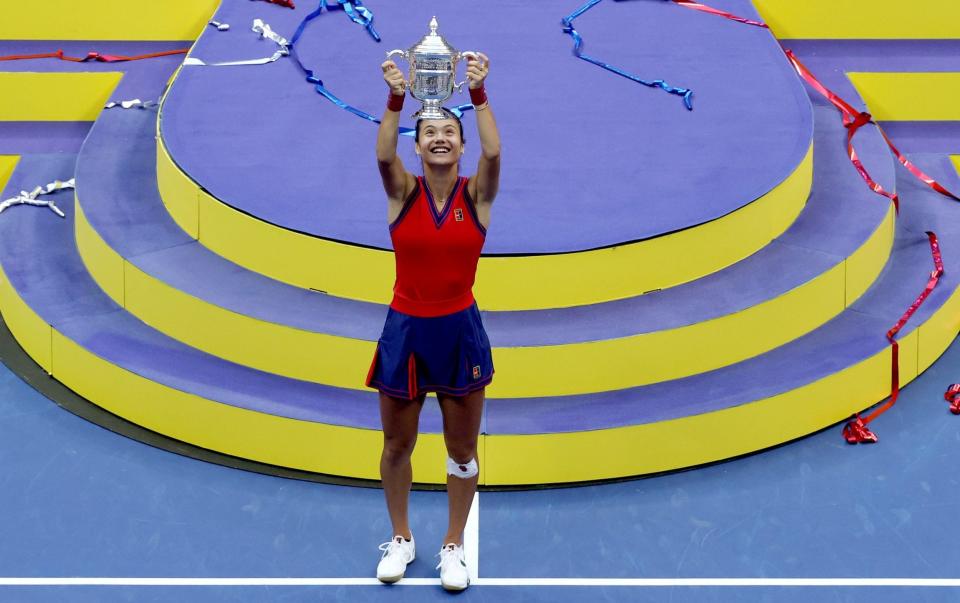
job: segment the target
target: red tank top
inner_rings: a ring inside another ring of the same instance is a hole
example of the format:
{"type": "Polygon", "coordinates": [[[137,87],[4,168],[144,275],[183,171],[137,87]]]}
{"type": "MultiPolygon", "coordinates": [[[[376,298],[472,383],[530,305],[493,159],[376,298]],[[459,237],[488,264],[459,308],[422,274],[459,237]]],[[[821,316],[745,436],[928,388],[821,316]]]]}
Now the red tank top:
{"type": "Polygon", "coordinates": [[[391,308],[409,315],[424,317],[440,316],[460,311],[474,303],[472,288],[486,231],[479,221],[474,205],[467,192],[467,178],[459,177],[442,210],[438,210],[423,177],[418,177],[416,187],[406,201],[400,214],[390,226],[391,237],[395,251],[396,277],[391,308]]]}

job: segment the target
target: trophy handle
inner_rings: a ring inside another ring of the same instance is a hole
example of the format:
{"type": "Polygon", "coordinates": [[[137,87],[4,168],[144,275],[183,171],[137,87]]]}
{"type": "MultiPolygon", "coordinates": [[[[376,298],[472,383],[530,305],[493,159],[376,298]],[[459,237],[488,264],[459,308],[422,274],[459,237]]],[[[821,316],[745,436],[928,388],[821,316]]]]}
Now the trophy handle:
{"type": "MultiPolygon", "coordinates": [[[[479,52],[475,51],[463,51],[459,53],[459,57],[461,58],[465,57],[480,61],[486,56],[479,52]]],[[[468,82],[465,80],[459,83],[455,83],[454,86],[458,92],[462,92],[462,87],[468,82]]]]}
{"type": "Polygon", "coordinates": [[[398,55],[406,59],[407,51],[399,49],[395,49],[386,53],[386,58],[390,59],[391,58],[398,55]]]}

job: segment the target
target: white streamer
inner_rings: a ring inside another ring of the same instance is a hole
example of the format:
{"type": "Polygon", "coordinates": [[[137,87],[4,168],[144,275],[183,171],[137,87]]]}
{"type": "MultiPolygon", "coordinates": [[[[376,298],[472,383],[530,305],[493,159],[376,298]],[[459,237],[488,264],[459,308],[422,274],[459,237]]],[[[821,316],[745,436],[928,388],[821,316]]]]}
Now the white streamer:
{"type": "Polygon", "coordinates": [[[278,49],[272,56],[263,58],[246,60],[211,63],[206,62],[201,59],[190,57],[185,60],[183,64],[187,66],[230,66],[253,65],[262,65],[274,62],[280,58],[290,54],[289,42],[270,28],[270,26],[258,18],[253,21],[252,31],[258,34],[261,39],[268,39],[277,44],[278,49]]]}
{"type": "Polygon", "coordinates": [[[285,49],[289,46],[289,42],[284,38],[272,30],[269,25],[265,23],[260,19],[255,19],[253,23],[252,30],[256,33],[260,34],[261,38],[266,38],[272,40],[280,47],[285,49]]]}
{"type": "Polygon", "coordinates": [[[21,191],[18,196],[8,199],[0,203],[0,213],[12,206],[23,204],[42,207],[45,206],[62,218],[65,218],[65,214],[58,208],[52,200],[41,200],[36,198],[42,195],[46,195],[64,189],[71,189],[75,188],[75,181],[72,177],[70,180],[66,181],[55,180],[44,187],[38,186],[30,192],[25,191],[21,191]]]}
{"type": "Polygon", "coordinates": [[[136,108],[147,109],[158,107],[159,103],[156,101],[142,101],[139,99],[131,99],[133,100],[121,101],[112,101],[107,103],[104,108],[108,109],[113,108],[118,106],[124,109],[136,108]]]}
{"type": "Polygon", "coordinates": [[[221,23],[212,19],[209,23],[209,25],[215,26],[218,31],[227,31],[230,29],[230,25],[226,23],[221,23]]]}

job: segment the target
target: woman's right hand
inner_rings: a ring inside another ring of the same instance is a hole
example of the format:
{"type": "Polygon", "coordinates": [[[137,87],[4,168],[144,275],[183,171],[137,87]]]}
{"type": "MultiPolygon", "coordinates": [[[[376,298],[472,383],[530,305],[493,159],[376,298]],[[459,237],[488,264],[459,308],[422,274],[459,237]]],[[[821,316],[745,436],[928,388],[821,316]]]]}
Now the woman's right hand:
{"type": "Polygon", "coordinates": [[[397,66],[392,60],[387,60],[381,65],[384,79],[390,89],[391,93],[398,96],[402,96],[405,94],[407,83],[403,76],[403,74],[397,66]]]}

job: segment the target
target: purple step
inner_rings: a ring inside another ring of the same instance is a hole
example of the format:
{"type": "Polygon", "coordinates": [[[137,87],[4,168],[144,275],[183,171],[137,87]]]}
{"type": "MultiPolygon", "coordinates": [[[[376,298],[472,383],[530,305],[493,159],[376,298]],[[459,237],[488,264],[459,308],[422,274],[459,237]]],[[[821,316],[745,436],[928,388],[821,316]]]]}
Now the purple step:
{"type": "MultiPolygon", "coordinates": [[[[901,168],[896,172],[896,183],[902,202],[894,248],[884,273],[858,302],[826,325],[783,347],[738,364],[687,378],[625,390],[581,396],[533,399],[489,399],[487,433],[522,434],[568,431],[575,422],[578,430],[611,428],[674,419],[764,399],[802,386],[856,364],[890,346],[885,335],[924,288],[934,264],[925,231],[934,230],[938,235],[946,271],[937,287],[899,334],[900,340],[942,307],[960,283],[960,204],[935,192],[901,168]]],[[[952,190],[960,190],[960,180],[948,157],[937,154],[912,154],[907,157],[923,167],[927,173],[952,190]]],[[[864,400],[865,405],[876,401],[864,400]]]]}
{"type": "MultiPolygon", "coordinates": [[[[680,327],[738,312],[792,290],[837,265],[857,249],[876,230],[887,212],[886,203],[868,190],[844,154],[842,125],[831,108],[818,107],[814,159],[814,185],[808,204],[795,223],[777,240],[747,259],[710,276],[674,288],[624,300],[574,308],[513,312],[484,312],[484,319],[492,342],[496,347],[549,345],[603,340],[680,327]]],[[[386,311],[384,306],[329,296],[283,284],[240,267],[211,252],[182,232],[163,207],[155,182],[154,113],[146,111],[105,112],[94,127],[78,161],[78,196],[88,220],[110,247],[142,271],[179,290],[242,315],[310,331],[372,341],[378,338],[386,311]]],[[[858,151],[877,179],[888,187],[893,185],[893,164],[878,133],[868,126],[858,135],[858,151]]]]}
{"type": "MultiPolygon", "coordinates": [[[[63,191],[52,197],[67,216],[65,221],[46,209],[21,206],[10,209],[0,216],[0,263],[9,281],[32,310],[55,329],[93,354],[129,371],[172,388],[236,407],[297,419],[370,429],[379,429],[378,399],[376,392],[348,390],[276,376],[228,362],[184,345],[147,326],[121,308],[102,292],[85,269],[73,239],[73,200],[69,191],[63,191]]],[[[6,189],[6,195],[37,183],[69,178],[76,157],[68,155],[23,156],[6,189]]],[[[430,404],[421,421],[421,430],[430,433],[441,431],[438,409],[430,404]]]]}
{"type": "Polygon", "coordinates": [[[64,153],[74,155],[78,153],[92,125],[92,122],[0,122],[0,155],[64,153]]]}
{"type": "Polygon", "coordinates": [[[960,154],[960,121],[898,121],[896,122],[884,122],[880,125],[902,153],[919,153],[960,154]]]}
{"type": "MultiPolygon", "coordinates": [[[[887,271],[860,302],[820,328],[782,347],[735,365],[677,380],[629,389],[578,396],[488,400],[487,434],[532,434],[604,429],[669,420],[733,407],[778,395],[819,380],[865,360],[889,347],[885,334],[925,286],[932,264],[926,236],[902,230],[887,271]]],[[[949,253],[947,274],[933,294],[901,332],[901,338],[911,332],[944,303],[957,287],[960,253],[949,253]]],[[[960,220],[960,215],[953,213],[950,220],[960,220]]],[[[863,400],[864,407],[877,401],[863,400]]]]}
{"type": "Polygon", "coordinates": [[[783,46],[794,51],[823,84],[861,110],[865,108],[859,100],[855,87],[845,75],[850,72],[960,72],[960,39],[943,40],[806,40],[791,39],[783,41],[783,46]]]}
{"type": "MultiPolygon", "coordinates": [[[[816,331],[776,350],[733,366],[674,381],[602,394],[522,400],[490,399],[486,409],[484,432],[489,434],[566,432],[641,424],[736,406],[792,389],[835,373],[886,348],[883,334],[924,286],[931,264],[925,238],[919,230],[929,224],[941,229],[947,273],[940,286],[903,332],[905,336],[936,311],[956,288],[960,277],[960,255],[948,244],[960,225],[960,206],[916,188],[904,193],[903,217],[893,255],[885,273],[857,305],[816,331]]],[[[142,324],[108,299],[85,272],[70,233],[73,207],[67,194],[57,201],[69,216],[63,221],[46,210],[19,207],[0,218],[0,261],[11,282],[32,309],[61,332],[101,358],[169,386],[213,400],[261,412],[366,428],[376,428],[376,393],[347,390],[306,383],[242,367],[191,349],[142,324]]],[[[8,191],[64,176],[65,157],[26,157],[8,186],[8,191]]],[[[440,428],[434,405],[423,417],[423,431],[434,432],[440,428]]]]}
{"type": "MultiPolygon", "coordinates": [[[[33,309],[47,322],[55,327],[62,321],[116,312],[122,309],[97,289],[73,286],[77,282],[85,283],[89,277],[84,265],[72,260],[77,253],[72,226],[73,190],[65,189],[42,199],[52,200],[69,217],[65,221],[46,208],[21,205],[12,207],[0,214],[0,260],[8,280],[33,309]]],[[[29,190],[56,180],[67,181],[74,175],[76,156],[71,154],[22,156],[6,187],[1,198],[11,197],[21,190],[29,190]]]]}

